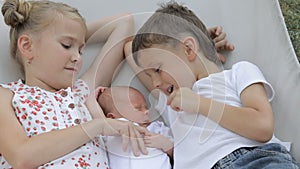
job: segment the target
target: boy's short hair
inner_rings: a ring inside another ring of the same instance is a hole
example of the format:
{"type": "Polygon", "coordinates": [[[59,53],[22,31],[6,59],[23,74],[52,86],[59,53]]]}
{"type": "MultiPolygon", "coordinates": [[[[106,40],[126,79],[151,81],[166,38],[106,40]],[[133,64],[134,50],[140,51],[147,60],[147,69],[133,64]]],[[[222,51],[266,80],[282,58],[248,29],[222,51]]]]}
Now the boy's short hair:
{"type": "Polygon", "coordinates": [[[218,63],[218,59],[216,55],[216,52],[214,44],[206,27],[198,17],[191,10],[184,6],[180,5],[173,1],[171,1],[165,4],[162,4],[160,8],[156,10],[154,14],[149,18],[139,30],[134,38],[132,48],[133,56],[137,64],[137,51],[142,49],[149,48],[154,44],[166,44],[175,46],[179,41],[183,37],[188,35],[194,37],[197,41],[199,45],[202,52],[207,58],[215,63],[218,63]]]}

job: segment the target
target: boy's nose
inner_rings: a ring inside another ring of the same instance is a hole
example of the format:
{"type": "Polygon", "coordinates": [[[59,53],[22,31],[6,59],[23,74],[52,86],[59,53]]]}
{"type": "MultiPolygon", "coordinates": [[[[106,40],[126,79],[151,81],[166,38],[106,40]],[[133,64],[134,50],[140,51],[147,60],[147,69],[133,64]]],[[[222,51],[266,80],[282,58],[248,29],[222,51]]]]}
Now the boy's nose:
{"type": "Polygon", "coordinates": [[[145,116],[146,115],[149,115],[149,110],[148,109],[144,111],[145,116]]]}
{"type": "Polygon", "coordinates": [[[153,87],[158,88],[160,87],[162,83],[160,78],[157,74],[156,76],[153,76],[152,79],[153,87]]]}

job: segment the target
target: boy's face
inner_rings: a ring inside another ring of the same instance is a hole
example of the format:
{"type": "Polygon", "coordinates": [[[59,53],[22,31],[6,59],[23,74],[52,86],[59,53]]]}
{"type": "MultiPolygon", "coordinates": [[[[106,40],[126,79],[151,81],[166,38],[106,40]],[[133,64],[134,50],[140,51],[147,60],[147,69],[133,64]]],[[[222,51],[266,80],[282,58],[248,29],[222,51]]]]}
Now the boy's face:
{"type": "Polygon", "coordinates": [[[187,87],[191,88],[196,80],[196,76],[192,68],[192,64],[185,56],[184,49],[179,45],[179,47],[175,49],[170,47],[166,47],[162,48],[161,46],[157,45],[153,45],[152,44],[153,48],[143,49],[138,52],[138,63],[144,70],[144,71],[151,79],[153,87],[159,89],[167,95],[170,95],[172,92],[180,87],[187,87]]]}
{"type": "Polygon", "coordinates": [[[117,110],[118,113],[119,111],[119,117],[123,117],[129,120],[137,123],[141,125],[145,125],[149,124],[150,120],[149,115],[149,110],[148,110],[146,102],[143,95],[140,93],[134,90],[129,90],[129,93],[127,92],[128,90],[125,92],[116,93],[112,95],[113,99],[113,101],[117,110]]]}

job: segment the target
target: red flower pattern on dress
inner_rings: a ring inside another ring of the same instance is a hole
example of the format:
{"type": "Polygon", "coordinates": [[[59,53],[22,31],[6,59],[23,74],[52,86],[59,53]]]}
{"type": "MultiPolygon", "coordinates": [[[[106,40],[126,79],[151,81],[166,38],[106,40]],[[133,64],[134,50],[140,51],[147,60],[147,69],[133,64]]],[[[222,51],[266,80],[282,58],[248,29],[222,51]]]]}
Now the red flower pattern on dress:
{"type": "MultiPolygon", "coordinates": [[[[77,125],[76,123],[82,123],[91,120],[91,117],[84,103],[89,93],[89,90],[85,82],[81,80],[77,80],[72,89],[70,88],[64,89],[54,93],[46,91],[37,87],[31,87],[23,84],[21,80],[4,85],[0,85],[13,91],[15,94],[12,102],[15,109],[16,116],[22,126],[28,137],[30,137],[47,132],[77,125]]],[[[103,144],[100,138],[96,137],[96,138],[80,147],[73,152],[57,160],[50,162],[38,167],[38,169],[59,168],[74,168],[89,169],[100,168],[104,169],[108,168],[106,155],[105,151],[100,148],[103,144]]],[[[0,153],[0,169],[8,169],[12,168],[0,153]]]]}

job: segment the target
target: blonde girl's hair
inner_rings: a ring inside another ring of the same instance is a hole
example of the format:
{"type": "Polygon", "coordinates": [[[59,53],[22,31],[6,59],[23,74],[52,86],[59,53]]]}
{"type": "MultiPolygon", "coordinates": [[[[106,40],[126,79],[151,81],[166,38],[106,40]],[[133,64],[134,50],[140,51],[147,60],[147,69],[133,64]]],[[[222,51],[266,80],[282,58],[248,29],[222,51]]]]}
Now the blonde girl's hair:
{"type": "Polygon", "coordinates": [[[72,19],[81,23],[85,29],[87,29],[84,18],[80,15],[77,9],[65,4],[61,3],[44,0],[38,1],[13,0],[6,0],[2,7],[2,13],[4,17],[4,20],[7,25],[11,27],[10,30],[10,53],[13,58],[17,60],[19,64],[23,67],[23,63],[21,59],[20,55],[18,51],[17,42],[20,35],[24,33],[33,34],[37,34],[43,31],[47,27],[53,23],[57,17],[62,16],[68,17],[72,19]]]}

